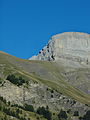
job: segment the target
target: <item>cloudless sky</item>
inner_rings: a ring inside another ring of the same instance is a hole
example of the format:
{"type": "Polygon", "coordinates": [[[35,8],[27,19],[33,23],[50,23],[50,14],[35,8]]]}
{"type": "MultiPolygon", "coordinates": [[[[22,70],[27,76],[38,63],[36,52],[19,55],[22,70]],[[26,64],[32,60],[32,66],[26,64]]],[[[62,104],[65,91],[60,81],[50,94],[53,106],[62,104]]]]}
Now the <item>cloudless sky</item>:
{"type": "Polygon", "coordinates": [[[15,56],[26,59],[38,53],[40,49],[42,49],[44,45],[46,45],[50,37],[55,34],[64,32],[73,31],[90,33],[90,0],[0,0],[0,50],[8,53],[15,56]]]}

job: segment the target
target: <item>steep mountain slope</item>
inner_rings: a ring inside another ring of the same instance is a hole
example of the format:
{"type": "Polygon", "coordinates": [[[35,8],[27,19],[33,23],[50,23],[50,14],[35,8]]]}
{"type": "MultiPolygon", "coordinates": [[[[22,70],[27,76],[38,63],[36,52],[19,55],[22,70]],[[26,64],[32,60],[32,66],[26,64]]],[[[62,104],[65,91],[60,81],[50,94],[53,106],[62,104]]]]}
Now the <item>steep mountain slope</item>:
{"type": "MultiPolygon", "coordinates": [[[[14,103],[22,105],[25,103],[35,106],[33,107],[36,109],[40,106],[46,106],[48,105],[51,111],[55,112],[60,110],[62,108],[66,109],[64,110],[72,109],[72,112],[76,111],[75,110],[80,112],[80,115],[82,115],[86,112],[85,111],[89,110],[90,100],[90,96],[81,91],[68,83],[67,75],[74,72],[80,72],[84,72],[83,68],[82,70],[78,69],[70,69],[70,71],[66,73],[67,70],[69,70],[63,67],[63,66],[59,64],[59,67],[56,62],[40,61],[32,61],[19,59],[13,56],[9,55],[5,53],[0,52],[0,80],[2,81],[1,83],[0,92],[0,96],[2,96],[8,101],[14,102],[14,103]],[[17,76],[21,76],[26,80],[28,81],[28,84],[25,84],[21,86],[18,86],[13,84],[7,80],[6,79],[9,74],[13,74],[17,76]]],[[[89,68],[88,71],[89,73],[89,68]]]]}
{"type": "MultiPolygon", "coordinates": [[[[68,80],[64,74],[66,74],[66,76],[69,72],[67,73],[65,71],[67,69],[61,66],[60,68],[60,66],[58,67],[56,63],[49,62],[45,61],[36,61],[22,60],[4,53],[0,53],[0,67],[3,69],[1,74],[0,76],[5,76],[5,77],[9,74],[15,72],[27,77],[29,79],[31,79],[35,81],[43,83],[54,89],[58,90],[59,92],[63,92],[63,93],[72,97],[78,100],[79,100],[80,97],[81,102],[83,102],[87,104],[87,103],[90,104],[90,97],[83,92],[80,91],[66,82],[65,79],[67,79],[68,80]],[[64,72],[66,73],[62,73],[64,72]]],[[[84,71],[82,68],[81,71],[79,70],[81,69],[76,69],[76,71],[70,71],[73,72],[78,72],[76,73],[80,72],[84,71]]],[[[89,72],[89,68],[88,70],[87,74],[89,72]]],[[[86,72],[86,67],[85,69],[86,72]]]]}
{"type": "Polygon", "coordinates": [[[90,35],[85,33],[73,32],[64,32],[66,33],[59,34],[52,36],[47,45],[40,51],[38,55],[31,58],[31,59],[40,60],[45,60],[52,61],[50,60],[55,61],[60,60],[60,58],[63,58],[68,60],[68,59],[80,62],[86,62],[86,63],[90,61],[90,35]]]}
{"type": "Polygon", "coordinates": [[[6,102],[5,98],[4,100],[3,97],[0,97],[0,120],[31,120],[29,119],[35,120],[39,119],[40,120],[46,120],[44,117],[37,114],[33,112],[31,112],[27,110],[26,111],[23,107],[16,105],[14,105],[9,102],[6,102]]]}
{"type": "MultiPolygon", "coordinates": [[[[53,37],[52,36],[52,40],[50,40],[48,45],[39,53],[39,55],[33,58],[34,57],[30,58],[35,60],[26,60],[15,57],[1,51],[0,54],[0,96],[1,96],[8,101],[9,101],[13,104],[18,104],[22,106],[26,104],[33,105],[34,109],[37,110],[39,106],[44,106],[45,108],[47,105],[52,113],[56,114],[62,109],[66,111],[71,110],[70,117],[69,115],[69,120],[73,120],[71,119],[75,111],[79,111],[79,115],[82,116],[90,109],[90,73],[89,54],[87,56],[87,52],[89,53],[89,49],[89,45],[85,45],[84,50],[81,44],[82,42],[83,46],[87,41],[89,44],[89,35],[87,34],[75,33],[64,33],[61,35],[57,35],[53,37]],[[78,38],[81,40],[80,44],[78,45],[78,38]],[[77,51],[77,55],[75,50],[79,48],[83,50],[78,50],[77,51]],[[77,43],[73,42],[76,38],[77,39],[77,43]],[[13,79],[10,78],[10,75],[13,76],[13,79]],[[63,49],[60,46],[62,43],[63,49]],[[60,37],[60,43],[58,42],[60,37]],[[86,42],[84,44],[84,38],[86,42]],[[68,43],[65,47],[65,43],[68,43]],[[72,51],[71,46],[73,49],[73,54],[72,51]],[[77,45],[80,46],[82,47],[77,47],[77,45]],[[72,47],[73,43],[75,45],[72,47]],[[72,42],[72,40],[70,39],[74,39],[72,42]],[[70,40],[69,44],[68,40],[70,40]]],[[[44,119],[43,117],[42,120],[44,119]]],[[[56,120],[56,116],[55,119],[56,120]]]]}
{"type": "Polygon", "coordinates": [[[66,33],[59,34],[52,36],[50,40],[49,40],[47,45],[41,50],[37,56],[33,56],[30,60],[40,60],[49,61],[53,61],[58,64],[56,65],[62,67],[66,73],[65,72],[66,77],[65,81],[66,80],[71,84],[89,94],[90,94],[90,79],[89,75],[90,61],[90,35],[85,33],[73,32],[64,32],[66,33]]]}

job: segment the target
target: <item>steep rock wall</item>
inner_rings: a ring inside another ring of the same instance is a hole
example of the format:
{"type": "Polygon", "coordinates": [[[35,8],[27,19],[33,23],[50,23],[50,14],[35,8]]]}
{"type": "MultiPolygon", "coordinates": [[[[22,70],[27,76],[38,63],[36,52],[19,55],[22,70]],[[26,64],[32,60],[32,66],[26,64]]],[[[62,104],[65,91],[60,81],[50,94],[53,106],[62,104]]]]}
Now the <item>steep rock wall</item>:
{"type": "Polygon", "coordinates": [[[84,62],[88,63],[90,60],[90,35],[85,33],[73,32],[64,32],[66,33],[59,34],[52,36],[47,45],[41,50],[37,56],[33,56],[33,57],[29,59],[36,60],[46,60],[50,61],[54,60],[56,61],[60,59],[61,58],[67,59],[71,59],[75,61],[84,62]]]}

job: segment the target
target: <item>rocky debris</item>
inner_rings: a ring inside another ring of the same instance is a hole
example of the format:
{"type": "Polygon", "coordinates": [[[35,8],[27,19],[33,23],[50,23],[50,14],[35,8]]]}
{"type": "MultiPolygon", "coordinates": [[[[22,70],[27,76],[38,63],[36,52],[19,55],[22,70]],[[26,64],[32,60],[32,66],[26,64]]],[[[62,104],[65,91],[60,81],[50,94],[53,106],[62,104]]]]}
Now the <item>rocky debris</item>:
{"type": "Polygon", "coordinates": [[[89,71],[85,69],[83,72],[83,70],[79,71],[81,70],[77,71],[71,71],[73,72],[69,71],[71,72],[62,73],[62,76],[63,74],[66,78],[66,80],[69,84],[73,85],[82,91],[90,95],[90,71],[89,71]]]}
{"type": "Polygon", "coordinates": [[[89,107],[76,101],[72,99],[67,96],[65,96],[61,93],[56,92],[58,91],[53,90],[47,86],[46,86],[43,84],[35,83],[33,82],[29,83],[28,87],[23,86],[19,87],[13,84],[6,80],[3,86],[1,87],[0,88],[0,96],[3,96],[6,100],[11,102],[15,104],[16,103],[17,105],[17,103],[21,105],[24,105],[22,104],[26,103],[30,105],[33,105],[36,110],[39,106],[49,106],[49,107],[51,110],[57,112],[55,111],[60,111],[61,107],[62,108],[68,111],[70,108],[72,112],[77,111],[79,111],[79,114],[82,115],[89,109],[89,107]]]}

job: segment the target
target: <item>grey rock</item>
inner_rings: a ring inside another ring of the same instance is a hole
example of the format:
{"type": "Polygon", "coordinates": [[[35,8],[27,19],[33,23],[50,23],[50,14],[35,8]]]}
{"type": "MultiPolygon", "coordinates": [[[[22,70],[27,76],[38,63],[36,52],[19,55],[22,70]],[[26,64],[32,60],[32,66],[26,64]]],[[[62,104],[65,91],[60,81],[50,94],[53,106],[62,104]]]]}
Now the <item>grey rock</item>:
{"type": "Polygon", "coordinates": [[[90,35],[85,33],[73,32],[64,32],[66,33],[59,34],[52,36],[47,45],[41,50],[37,56],[33,56],[33,57],[29,59],[31,60],[41,60],[56,61],[61,59],[59,58],[69,59],[67,60],[72,60],[88,64],[89,61],[90,63],[90,35]]]}
{"type": "Polygon", "coordinates": [[[0,88],[0,96],[4,96],[2,97],[6,99],[6,100],[11,102],[12,103],[22,105],[26,103],[30,105],[33,105],[36,110],[39,106],[49,106],[50,109],[55,112],[58,111],[56,112],[60,111],[61,108],[67,110],[71,109],[72,112],[77,111],[79,111],[81,116],[82,115],[90,108],[87,106],[86,106],[83,104],[76,101],[77,102],[73,102],[76,100],[72,100],[74,99],[68,97],[68,96],[63,95],[54,90],[53,91],[52,93],[52,89],[50,87],[43,85],[45,84],[39,83],[41,84],[37,83],[34,83],[33,80],[30,84],[29,82],[28,88],[24,86],[19,87],[13,84],[6,80],[5,79],[5,84],[1,87],[0,88]]]}

